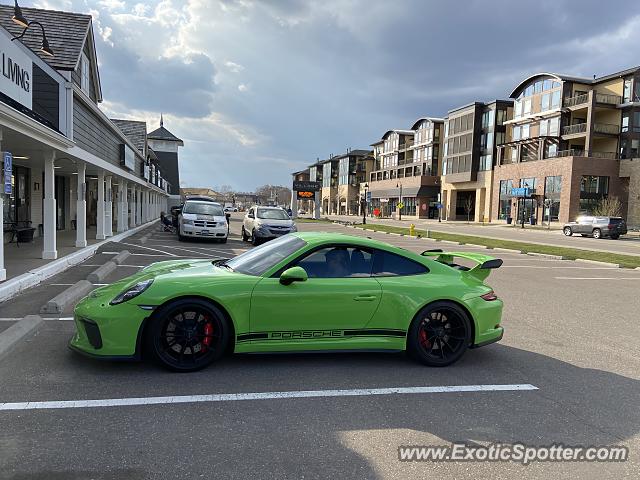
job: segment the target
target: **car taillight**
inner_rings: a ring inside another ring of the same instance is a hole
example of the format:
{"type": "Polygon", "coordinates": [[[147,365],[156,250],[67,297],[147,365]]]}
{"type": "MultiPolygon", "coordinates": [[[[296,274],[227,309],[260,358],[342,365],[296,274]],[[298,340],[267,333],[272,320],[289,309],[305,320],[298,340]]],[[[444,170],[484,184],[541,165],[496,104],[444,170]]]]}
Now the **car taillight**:
{"type": "Polygon", "coordinates": [[[494,291],[492,291],[480,296],[480,297],[486,301],[494,301],[498,299],[498,298],[494,291]]]}
{"type": "Polygon", "coordinates": [[[609,229],[613,229],[617,226],[614,224],[608,224],[607,228],[609,229]]]}

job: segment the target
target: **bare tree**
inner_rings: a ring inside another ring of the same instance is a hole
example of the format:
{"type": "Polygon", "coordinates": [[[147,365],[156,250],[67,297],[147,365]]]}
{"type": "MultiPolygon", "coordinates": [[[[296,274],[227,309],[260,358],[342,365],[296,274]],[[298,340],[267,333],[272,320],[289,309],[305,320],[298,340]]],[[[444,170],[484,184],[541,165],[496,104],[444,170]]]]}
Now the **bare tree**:
{"type": "Polygon", "coordinates": [[[470,214],[474,209],[475,205],[474,204],[474,198],[471,196],[467,196],[463,205],[466,213],[467,215],[467,221],[469,224],[470,220],[470,214]]]}
{"type": "Polygon", "coordinates": [[[606,216],[617,217],[621,216],[622,212],[622,204],[618,197],[614,196],[601,199],[593,211],[593,215],[598,216],[606,216]]]}
{"type": "Polygon", "coordinates": [[[259,196],[272,201],[279,205],[283,205],[287,206],[290,204],[292,191],[288,188],[283,186],[266,184],[256,188],[255,193],[259,196]]]}

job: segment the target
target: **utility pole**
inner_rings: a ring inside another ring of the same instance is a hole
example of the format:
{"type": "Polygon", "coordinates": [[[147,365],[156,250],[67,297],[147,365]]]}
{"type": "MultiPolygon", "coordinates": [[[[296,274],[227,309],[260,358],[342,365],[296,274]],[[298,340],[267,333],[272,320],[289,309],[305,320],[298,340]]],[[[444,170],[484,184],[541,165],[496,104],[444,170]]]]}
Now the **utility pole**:
{"type": "MultiPolygon", "coordinates": [[[[399,187],[399,205],[402,205],[402,184],[398,182],[397,187],[399,187]]],[[[402,209],[400,208],[398,208],[399,220],[400,222],[402,219],[402,209]]]]}

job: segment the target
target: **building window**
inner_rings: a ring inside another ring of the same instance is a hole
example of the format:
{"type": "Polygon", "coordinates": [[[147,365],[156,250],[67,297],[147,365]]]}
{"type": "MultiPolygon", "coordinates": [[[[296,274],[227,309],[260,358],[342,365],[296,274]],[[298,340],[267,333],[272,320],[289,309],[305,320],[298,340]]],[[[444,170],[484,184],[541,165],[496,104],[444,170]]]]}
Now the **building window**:
{"type": "Polygon", "coordinates": [[[628,79],[624,81],[623,99],[623,103],[631,102],[632,100],[631,96],[632,90],[632,79],[628,79]]]}
{"type": "Polygon", "coordinates": [[[496,145],[501,145],[505,143],[505,132],[496,132],[495,136],[496,140],[496,145]]]}
{"type": "Polygon", "coordinates": [[[526,125],[522,125],[521,132],[521,137],[522,139],[526,139],[529,138],[530,129],[530,125],[528,124],[524,124],[526,125]]]}
{"type": "Polygon", "coordinates": [[[629,130],[629,114],[627,113],[625,113],[622,118],[622,121],[621,132],[628,132],[629,130]]]}
{"type": "Polygon", "coordinates": [[[541,122],[540,120],[539,131],[539,135],[542,136],[546,136],[548,133],[548,120],[542,120],[541,122]]]}
{"type": "Polygon", "coordinates": [[[500,197],[499,204],[498,219],[504,219],[510,216],[511,212],[511,192],[513,185],[513,180],[501,180],[500,182],[499,199],[500,197]]]}
{"type": "Polygon", "coordinates": [[[579,207],[580,213],[587,214],[591,214],[593,210],[599,203],[602,199],[608,197],[609,177],[603,176],[583,176],[580,185],[580,199],[579,207]]]}
{"type": "Polygon", "coordinates": [[[90,74],[89,69],[89,65],[90,65],[88,57],[82,52],[81,59],[81,87],[82,91],[89,95],[89,78],[90,74]]]}
{"type": "Polygon", "coordinates": [[[550,93],[546,93],[541,96],[541,111],[545,111],[550,109],[551,95],[550,93]]]}
{"type": "Polygon", "coordinates": [[[479,171],[488,171],[492,169],[492,156],[493,155],[490,154],[486,155],[482,155],[480,158],[479,171]]]}
{"type": "Polygon", "coordinates": [[[633,131],[636,132],[640,132],[640,111],[637,111],[633,113],[633,131]]]}
{"type": "Polygon", "coordinates": [[[503,109],[498,109],[496,112],[496,124],[499,125],[503,125],[504,123],[507,119],[507,110],[503,109]]]}
{"type": "Polygon", "coordinates": [[[514,103],[514,118],[520,118],[522,115],[522,101],[520,100],[516,100],[514,103]]]}
{"type": "Polygon", "coordinates": [[[558,108],[560,105],[560,97],[561,93],[560,90],[559,90],[552,92],[551,103],[551,108],[558,108]]]}
{"type": "Polygon", "coordinates": [[[545,198],[550,201],[545,203],[544,218],[557,221],[559,217],[560,202],[562,182],[562,176],[551,176],[545,178],[545,198]]]}
{"type": "Polygon", "coordinates": [[[521,127],[519,126],[515,126],[513,127],[512,136],[514,141],[520,140],[521,136],[521,127]]]}
{"type": "Polygon", "coordinates": [[[531,113],[531,108],[532,102],[530,98],[528,98],[524,100],[523,113],[525,115],[527,115],[531,113]]]}

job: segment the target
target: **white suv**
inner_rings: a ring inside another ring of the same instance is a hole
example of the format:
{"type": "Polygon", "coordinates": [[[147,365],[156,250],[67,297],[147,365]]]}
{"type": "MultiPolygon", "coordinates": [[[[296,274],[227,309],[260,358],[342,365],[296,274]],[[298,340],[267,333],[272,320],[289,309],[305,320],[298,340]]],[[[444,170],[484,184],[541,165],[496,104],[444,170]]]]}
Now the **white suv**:
{"type": "Polygon", "coordinates": [[[254,206],[247,211],[244,218],[242,228],[242,237],[243,241],[248,241],[250,237],[253,244],[257,245],[262,242],[293,232],[297,232],[297,227],[286,211],[282,208],[278,207],[272,207],[254,206]]]}
{"type": "Polygon", "coordinates": [[[227,243],[229,229],[226,216],[221,205],[210,201],[194,200],[187,200],[184,204],[182,211],[179,216],[179,221],[178,234],[179,240],[198,237],[205,238],[213,238],[223,243],[227,243]]]}

